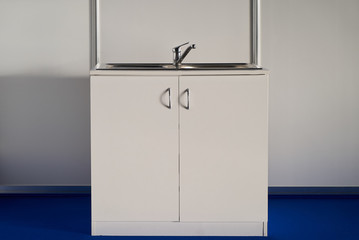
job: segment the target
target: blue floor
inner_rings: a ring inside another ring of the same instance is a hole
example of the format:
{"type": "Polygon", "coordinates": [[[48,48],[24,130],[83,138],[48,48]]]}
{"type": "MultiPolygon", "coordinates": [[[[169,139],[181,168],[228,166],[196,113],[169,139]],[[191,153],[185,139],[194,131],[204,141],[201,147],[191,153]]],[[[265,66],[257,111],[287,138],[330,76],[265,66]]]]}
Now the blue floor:
{"type": "MultiPolygon", "coordinates": [[[[62,239],[107,239],[138,240],[139,238],[148,240],[169,238],[175,239],[180,237],[90,237],[90,195],[0,195],[0,240],[31,239],[47,239],[51,240],[62,239]]],[[[281,240],[287,239],[294,240],[299,239],[304,240],[325,239],[342,240],[359,239],[358,233],[359,225],[359,196],[276,196],[270,196],[269,201],[269,237],[266,239],[281,240]]],[[[196,237],[198,239],[206,239],[210,238],[211,240],[235,238],[233,237],[196,237]]],[[[241,239],[263,239],[263,237],[235,237],[241,239]]],[[[195,237],[181,237],[189,240],[195,237]]]]}

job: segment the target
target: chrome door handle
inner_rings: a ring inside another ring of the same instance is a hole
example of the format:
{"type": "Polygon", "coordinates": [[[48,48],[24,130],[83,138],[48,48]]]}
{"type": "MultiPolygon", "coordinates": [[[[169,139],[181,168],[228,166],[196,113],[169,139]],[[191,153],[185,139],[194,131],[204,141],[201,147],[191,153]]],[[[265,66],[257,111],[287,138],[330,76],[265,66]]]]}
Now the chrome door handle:
{"type": "Polygon", "coordinates": [[[190,92],[188,87],[184,92],[185,94],[186,92],[187,98],[187,105],[183,107],[188,110],[190,109],[190,92]]]}
{"type": "Polygon", "coordinates": [[[168,102],[168,106],[167,106],[170,110],[172,106],[171,101],[171,89],[169,88],[167,88],[165,92],[168,92],[168,100],[169,98],[168,102]]]}

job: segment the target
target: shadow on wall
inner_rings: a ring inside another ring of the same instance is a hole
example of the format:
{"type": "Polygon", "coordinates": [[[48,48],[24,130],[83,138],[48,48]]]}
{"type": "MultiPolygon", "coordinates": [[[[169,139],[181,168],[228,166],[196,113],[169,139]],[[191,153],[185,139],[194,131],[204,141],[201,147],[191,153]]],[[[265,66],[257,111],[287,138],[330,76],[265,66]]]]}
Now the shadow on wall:
{"type": "Polygon", "coordinates": [[[48,77],[0,76],[0,185],[90,185],[90,86],[89,77],[48,77]]]}

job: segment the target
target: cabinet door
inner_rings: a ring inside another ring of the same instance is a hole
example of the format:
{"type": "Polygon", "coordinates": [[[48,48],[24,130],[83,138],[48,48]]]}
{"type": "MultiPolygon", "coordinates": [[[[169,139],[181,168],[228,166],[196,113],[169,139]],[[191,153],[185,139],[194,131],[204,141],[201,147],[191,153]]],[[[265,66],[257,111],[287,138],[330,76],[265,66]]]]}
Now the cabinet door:
{"type": "Polygon", "coordinates": [[[178,102],[176,98],[178,91],[178,77],[94,76],[91,80],[91,124],[92,170],[92,213],[93,221],[179,221],[178,168],[178,102]]]}
{"type": "Polygon", "coordinates": [[[214,221],[218,222],[237,221],[266,221],[267,217],[267,75],[255,75],[253,76],[189,76],[180,78],[180,176],[180,221],[214,221]]]}

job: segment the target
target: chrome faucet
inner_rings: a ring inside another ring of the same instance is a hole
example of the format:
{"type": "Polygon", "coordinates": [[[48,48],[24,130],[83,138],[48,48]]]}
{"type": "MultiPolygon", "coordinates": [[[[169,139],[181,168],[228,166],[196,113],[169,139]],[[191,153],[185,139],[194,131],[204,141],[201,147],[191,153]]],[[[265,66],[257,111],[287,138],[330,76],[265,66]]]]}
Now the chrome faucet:
{"type": "Polygon", "coordinates": [[[182,55],[181,51],[181,47],[185,45],[189,44],[189,42],[187,42],[185,43],[173,48],[172,50],[173,52],[173,65],[177,67],[175,68],[179,68],[182,62],[187,55],[191,50],[196,48],[196,45],[194,44],[190,45],[184,52],[182,55]]]}

